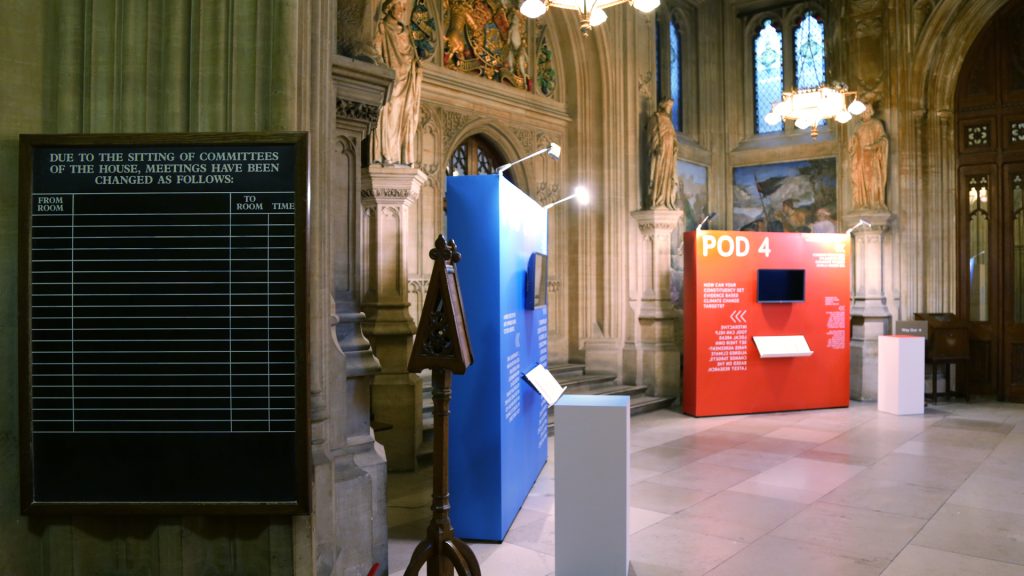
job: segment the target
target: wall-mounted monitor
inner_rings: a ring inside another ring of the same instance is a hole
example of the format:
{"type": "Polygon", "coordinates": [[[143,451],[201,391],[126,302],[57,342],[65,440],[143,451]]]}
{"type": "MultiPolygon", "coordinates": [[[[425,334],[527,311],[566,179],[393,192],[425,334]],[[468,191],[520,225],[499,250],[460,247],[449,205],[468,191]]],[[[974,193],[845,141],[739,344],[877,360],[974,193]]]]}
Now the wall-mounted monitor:
{"type": "Polygon", "coordinates": [[[525,303],[527,309],[534,309],[543,307],[547,305],[547,254],[533,253],[530,257],[528,266],[526,282],[526,296],[525,303]]]}
{"type": "Polygon", "coordinates": [[[762,303],[786,303],[803,302],[805,298],[805,269],[758,269],[757,274],[757,302],[762,303]]]}

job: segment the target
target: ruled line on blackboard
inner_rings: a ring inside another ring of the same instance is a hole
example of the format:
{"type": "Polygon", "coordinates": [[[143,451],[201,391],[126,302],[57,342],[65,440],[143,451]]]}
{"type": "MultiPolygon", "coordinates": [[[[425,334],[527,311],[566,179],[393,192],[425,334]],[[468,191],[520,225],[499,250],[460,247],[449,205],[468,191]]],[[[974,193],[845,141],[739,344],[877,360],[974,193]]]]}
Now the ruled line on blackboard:
{"type": "MultiPolygon", "coordinates": [[[[228,433],[226,430],[144,430],[125,429],[112,431],[92,430],[79,431],[78,434],[168,434],[208,434],[218,432],[228,433]]],[[[292,434],[296,431],[293,427],[293,429],[256,430],[236,430],[230,432],[234,434],[292,434]]],[[[33,434],[68,434],[69,432],[65,430],[33,430],[33,434]]]]}
{"type": "MultiPolygon", "coordinates": [[[[106,195],[133,196],[153,195],[164,196],[168,194],[166,191],[142,191],[120,192],[109,192],[87,191],[78,192],[73,191],[58,193],[33,191],[33,196],[48,196],[59,195],[82,196],[102,196],[106,195]]],[[[189,196],[198,196],[207,195],[214,196],[237,195],[270,194],[294,194],[296,190],[265,190],[251,191],[241,190],[219,191],[196,190],[176,191],[173,193],[189,196]]]]}
{"type": "MultiPolygon", "coordinates": [[[[209,258],[197,258],[193,259],[175,258],[162,258],[130,259],[126,258],[120,259],[85,259],[79,258],[77,259],[52,259],[42,260],[39,262],[88,262],[92,263],[97,262],[196,262],[198,261],[209,262],[209,258]]],[[[231,261],[244,262],[263,262],[265,258],[230,258],[231,261]]],[[[294,258],[269,258],[273,261],[285,261],[294,262],[294,258]]],[[[35,248],[32,250],[40,250],[35,248]]]]}

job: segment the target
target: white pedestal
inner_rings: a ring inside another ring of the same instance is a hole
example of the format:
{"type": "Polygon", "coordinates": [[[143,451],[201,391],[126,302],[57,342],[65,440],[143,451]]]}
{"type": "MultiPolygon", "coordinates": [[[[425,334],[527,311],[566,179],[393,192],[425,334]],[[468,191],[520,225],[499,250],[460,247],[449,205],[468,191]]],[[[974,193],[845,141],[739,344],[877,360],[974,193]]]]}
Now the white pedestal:
{"type": "Polygon", "coordinates": [[[925,337],[880,335],[878,339],[878,410],[899,415],[924,413],[924,353],[925,337]]]}
{"type": "Polygon", "coordinates": [[[555,576],[624,576],[628,573],[629,455],[629,434],[630,412],[629,397],[623,396],[564,395],[555,406],[555,576]]]}

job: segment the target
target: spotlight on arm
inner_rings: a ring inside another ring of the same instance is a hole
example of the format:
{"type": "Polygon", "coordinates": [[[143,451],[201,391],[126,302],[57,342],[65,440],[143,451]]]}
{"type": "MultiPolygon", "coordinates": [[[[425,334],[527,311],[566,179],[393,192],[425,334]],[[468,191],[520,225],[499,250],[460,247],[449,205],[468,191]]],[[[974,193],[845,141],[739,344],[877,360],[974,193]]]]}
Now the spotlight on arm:
{"type": "Polygon", "coordinates": [[[713,219],[714,219],[717,213],[713,211],[706,216],[698,225],[695,230],[700,230],[704,229],[705,224],[709,223],[713,219]]]}
{"type": "Polygon", "coordinates": [[[580,185],[576,186],[572,194],[556,201],[543,206],[544,209],[547,210],[558,204],[565,202],[573,198],[576,198],[578,205],[588,205],[590,201],[590,192],[585,186],[580,185]]]}
{"type": "Polygon", "coordinates": [[[497,169],[496,173],[500,175],[505,171],[515,165],[538,155],[546,153],[551,157],[557,160],[560,156],[561,148],[557,143],[551,142],[547,147],[543,148],[515,161],[502,165],[497,169]]]}
{"type": "Polygon", "coordinates": [[[855,230],[864,226],[871,228],[872,226],[870,223],[863,219],[860,219],[857,223],[852,226],[845,231],[845,234],[849,235],[855,230]]]}

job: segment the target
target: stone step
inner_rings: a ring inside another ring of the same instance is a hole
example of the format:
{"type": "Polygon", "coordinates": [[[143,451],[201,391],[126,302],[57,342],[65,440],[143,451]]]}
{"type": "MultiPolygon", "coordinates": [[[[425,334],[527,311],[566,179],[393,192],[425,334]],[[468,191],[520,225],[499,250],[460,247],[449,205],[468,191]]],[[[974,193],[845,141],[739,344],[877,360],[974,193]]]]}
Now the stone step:
{"type": "Polygon", "coordinates": [[[557,380],[562,381],[563,377],[579,376],[584,374],[585,368],[584,364],[578,364],[567,363],[563,364],[548,365],[548,370],[557,380]]]}

